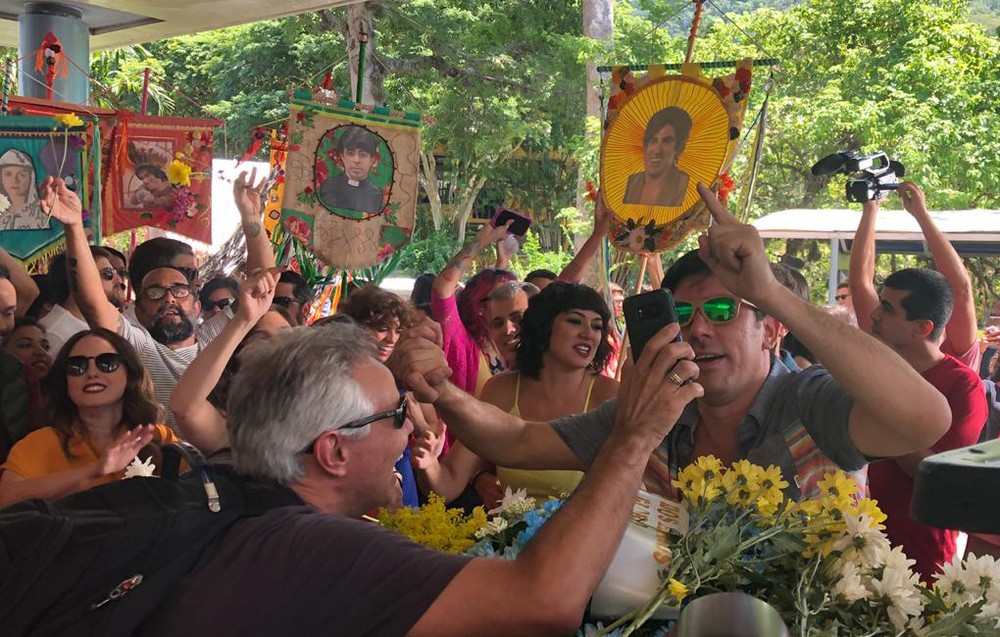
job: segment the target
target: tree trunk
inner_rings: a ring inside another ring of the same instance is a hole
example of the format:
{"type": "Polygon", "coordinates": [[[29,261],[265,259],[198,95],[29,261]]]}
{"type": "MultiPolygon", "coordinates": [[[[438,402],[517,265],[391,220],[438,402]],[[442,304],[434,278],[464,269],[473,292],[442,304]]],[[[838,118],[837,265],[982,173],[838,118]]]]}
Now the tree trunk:
{"type": "Polygon", "coordinates": [[[343,35],[347,44],[351,82],[349,98],[361,103],[374,106],[383,104],[385,99],[383,83],[384,76],[373,60],[376,47],[376,36],[373,17],[366,1],[346,6],[346,19],[347,33],[343,35]],[[356,95],[360,49],[360,42],[367,37],[363,92],[361,96],[356,95]]]}
{"type": "Polygon", "coordinates": [[[420,176],[420,183],[424,190],[428,198],[434,229],[436,231],[440,230],[443,222],[443,209],[439,189],[439,185],[436,170],[436,159],[433,154],[433,151],[429,150],[420,152],[421,169],[420,176]]]}
{"type": "Polygon", "coordinates": [[[479,193],[488,179],[484,176],[471,175],[469,181],[462,189],[458,207],[457,221],[458,239],[460,245],[464,244],[468,220],[471,216],[474,204],[479,193]]]}

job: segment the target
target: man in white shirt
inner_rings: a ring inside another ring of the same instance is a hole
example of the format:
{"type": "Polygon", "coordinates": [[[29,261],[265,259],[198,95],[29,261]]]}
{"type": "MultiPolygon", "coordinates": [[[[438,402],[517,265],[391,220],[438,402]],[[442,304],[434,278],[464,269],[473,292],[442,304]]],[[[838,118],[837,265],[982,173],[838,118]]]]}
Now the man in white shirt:
{"type": "MultiPolygon", "coordinates": [[[[49,286],[55,303],[51,311],[38,322],[46,329],[53,355],[57,354],[64,344],[76,333],[89,329],[88,323],[78,305],[67,278],[66,253],[62,252],[52,258],[49,268],[49,286]]],[[[120,269],[113,266],[111,253],[103,248],[90,245],[90,251],[96,264],[106,299],[120,311],[125,302],[123,281],[120,269]]]]}

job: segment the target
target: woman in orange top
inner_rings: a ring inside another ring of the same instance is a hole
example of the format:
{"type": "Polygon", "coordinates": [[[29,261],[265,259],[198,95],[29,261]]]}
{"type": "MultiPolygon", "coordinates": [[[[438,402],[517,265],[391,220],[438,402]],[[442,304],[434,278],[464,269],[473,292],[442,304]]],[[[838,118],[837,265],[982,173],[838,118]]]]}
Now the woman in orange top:
{"type": "Polygon", "coordinates": [[[167,442],[177,439],[165,425],[152,425],[160,420],[161,410],[154,398],[150,379],[134,349],[119,335],[103,328],[78,333],[67,342],[52,365],[44,386],[47,415],[50,426],[34,431],[17,443],[0,469],[0,507],[28,498],[55,498],[118,479],[140,450],[152,441],[167,442]]]}

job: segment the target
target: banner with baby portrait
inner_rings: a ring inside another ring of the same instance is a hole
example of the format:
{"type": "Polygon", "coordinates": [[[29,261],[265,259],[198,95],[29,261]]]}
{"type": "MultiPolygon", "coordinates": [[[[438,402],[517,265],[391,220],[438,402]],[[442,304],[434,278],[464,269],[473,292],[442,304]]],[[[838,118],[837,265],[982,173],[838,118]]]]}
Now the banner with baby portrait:
{"type": "Polygon", "coordinates": [[[76,191],[83,202],[89,201],[84,170],[84,163],[87,129],[86,122],[75,114],[52,116],[7,116],[0,119],[0,246],[13,256],[23,262],[30,271],[44,271],[49,258],[60,249],[64,232],[61,224],[42,210],[39,187],[46,177],[54,176],[63,178],[70,189],[76,191]]]}
{"type": "Polygon", "coordinates": [[[107,235],[142,226],[154,227],[172,231],[204,243],[211,243],[211,176],[214,141],[214,128],[222,124],[221,120],[144,116],[121,112],[111,136],[109,157],[104,182],[103,231],[107,235]]]}
{"type": "Polygon", "coordinates": [[[313,95],[297,93],[291,105],[282,214],[284,229],[328,265],[335,268],[354,269],[371,267],[408,243],[412,230],[418,192],[420,117],[379,107],[369,107],[330,97],[321,91],[313,95]]]}
{"type": "Polygon", "coordinates": [[[732,160],[741,132],[750,86],[752,61],[738,62],[734,74],[712,79],[706,78],[697,64],[684,64],[680,75],[666,75],[663,66],[650,66],[644,75],[628,67],[615,68],[612,72],[612,93],[609,100],[600,160],[601,185],[607,205],[614,214],[610,237],[616,248],[636,253],[651,253],[666,250],[680,242],[689,232],[707,227],[710,216],[697,192],[696,184],[715,185],[732,160]]]}

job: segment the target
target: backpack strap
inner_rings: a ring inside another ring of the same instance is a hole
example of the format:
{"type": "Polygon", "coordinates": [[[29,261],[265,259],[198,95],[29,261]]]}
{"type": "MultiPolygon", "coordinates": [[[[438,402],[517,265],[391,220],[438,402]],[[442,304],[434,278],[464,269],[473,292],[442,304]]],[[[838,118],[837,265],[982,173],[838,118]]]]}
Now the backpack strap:
{"type": "Polygon", "coordinates": [[[180,462],[182,458],[187,463],[193,474],[197,476],[201,483],[205,492],[208,509],[214,513],[221,511],[222,506],[212,469],[203,454],[192,444],[185,442],[172,442],[162,447],[163,457],[163,465],[160,477],[164,479],[177,480],[180,470],[180,462]]]}

